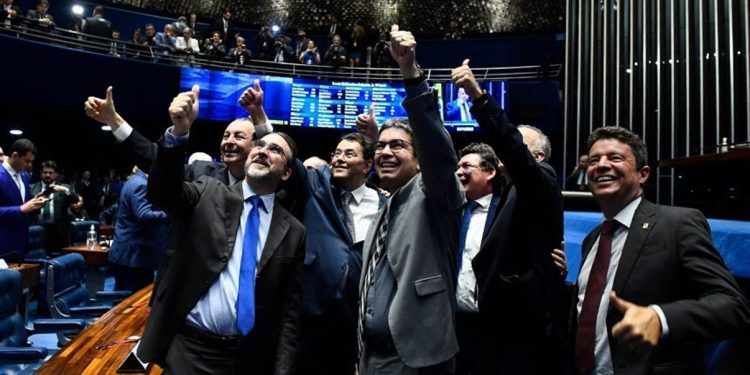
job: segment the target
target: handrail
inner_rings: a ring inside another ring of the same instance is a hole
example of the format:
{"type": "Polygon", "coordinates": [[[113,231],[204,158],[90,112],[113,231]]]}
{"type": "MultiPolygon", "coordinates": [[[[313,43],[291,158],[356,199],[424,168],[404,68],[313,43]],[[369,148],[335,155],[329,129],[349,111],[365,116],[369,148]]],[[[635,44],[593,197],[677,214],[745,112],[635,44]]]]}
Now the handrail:
{"type": "MultiPolygon", "coordinates": [[[[41,42],[57,47],[71,48],[75,51],[83,51],[160,64],[198,67],[203,68],[245,73],[350,80],[377,81],[390,81],[400,76],[398,69],[390,68],[358,67],[343,67],[335,68],[324,65],[309,65],[293,63],[279,63],[255,59],[251,59],[244,65],[239,65],[222,57],[215,58],[202,54],[170,54],[154,46],[139,45],[129,42],[100,37],[60,28],[49,30],[42,30],[32,27],[14,25],[10,27],[0,27],[0,35],[12,36],[36,42],[41,42]]],[[[529,80],[558,77],[561,71],[562,64],[551,64],[547,67],[539,65],[512,66],[485,68],[472,68],[476,77],[485,80],[529,80]]],[[[433,82],[449,82],[452,68],[425,68],[425,74],[433,82]]]]}

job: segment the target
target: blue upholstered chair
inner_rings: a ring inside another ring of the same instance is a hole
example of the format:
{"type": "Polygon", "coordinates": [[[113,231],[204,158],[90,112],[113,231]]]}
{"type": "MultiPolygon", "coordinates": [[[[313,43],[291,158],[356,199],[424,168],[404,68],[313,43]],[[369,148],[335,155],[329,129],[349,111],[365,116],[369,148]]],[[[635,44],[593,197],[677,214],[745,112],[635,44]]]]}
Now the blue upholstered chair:
{"type": "Polygon", "coordinates": [[[75,221],[71,222],[70,237],[70,241],[71,245],[82,245],[86,243],[87,235],[91,225],[93,225],[97,233],[99,233],[100,227],[100,223],[97,221],[75,221]]]}
{"type": "Polygon", "coordinates": [[[18,271],[8,269],[0,271],[0,373],[14,372],[24,366],[19,364],[40,363],[48,354],[48,349],[43,347],[31,347],[28,342],[29,335],[40,333],[64,331],[73,332],[80,332],[84,327],[85,323],[79,319],[68,319],[64,320],[54,319],[41,319],[34,322],[34,329],[30,330],[24,327],[23,319],[18,311],[18,306],[21,296],[21,275],[18,271]]]}
{"type": "Polygon", "coordinates": [[[45,231],[44,227],[37,225],[33,225],[29,227],[29,233],[27,245],[27,250],[25,256],[25,261],[35,261],[47,259],[47,252],[45,248],[45,231]]]}

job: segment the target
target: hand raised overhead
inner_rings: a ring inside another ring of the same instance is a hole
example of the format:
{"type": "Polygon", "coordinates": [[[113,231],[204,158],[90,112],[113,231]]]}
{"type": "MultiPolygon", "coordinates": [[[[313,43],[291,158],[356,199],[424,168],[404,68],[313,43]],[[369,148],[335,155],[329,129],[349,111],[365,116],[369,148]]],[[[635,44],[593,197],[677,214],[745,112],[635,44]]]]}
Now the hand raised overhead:
{"type": "Polygon", "coordinates": [[[400,31],[398,25],[394,24],[391,29],[390,35],[391,41],[391,55],[398,64],[404,79],[416,78],[420,74],[419,69],[416,64],[415,53],[416,45],[416,41],[412,33],[408,31],[400,31]]]}
{"type": "Polygon", "coordinates": [[[246,89],[241,96],[238,102],[240,106],[247,110],[251,117],[253,124],[257,126],[266,124],[268,119],[263,106],[264,100],[264,92],[261,87],[260,80],[256,79],[253,84],[253,86],[246,89]]]}
{"type": "Polygon", "coordinates": [[[179,93],[172,101],[169,108],[169,113],[173,126],[173,133],[176,135],[183,135],[188,133],[197,116],[199,109],[199,103],[198,99],[200,88],[198,85],[194,85],[190,91],[179,93]]]}
{"type": "Polygon", "coordinates": [[[465,59],[461,66],[453,69],[451,73],[451,80],[455,82],[457,86],[464,88],[464,90],[471,98],[476,99],[482,95],[482,90],[475,78],[475,77],[469,66],[470,59],[465,59]]]}
{"type": "Polygon", "coordinates": [[[371,104],[369,108],[369,114],[363,113],[358,115],[356,119],[356,127],[358,132],[368,137],[373,140],[378,140],[378,125],[374,113],[374,109],[375,105],[371,104]]]}

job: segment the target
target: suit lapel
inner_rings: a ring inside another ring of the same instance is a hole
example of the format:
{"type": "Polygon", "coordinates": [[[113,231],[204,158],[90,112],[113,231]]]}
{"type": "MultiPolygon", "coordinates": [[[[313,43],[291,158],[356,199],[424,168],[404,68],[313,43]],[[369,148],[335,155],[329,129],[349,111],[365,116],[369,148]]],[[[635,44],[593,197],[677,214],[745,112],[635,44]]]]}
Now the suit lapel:
{"type": "Polygon", "coordinates": [[[344,222],[344,211],[339,209],[341,206],[340,190],[330,184],[330,175],[327,175],[323,184],[313,191],[313,195],[323,209],[329,217],[334,218],[332,221],[338,234],[343,238],[350,238],[349,244],[353,242],[344,222]]]}
{"type": "Polygon", "coordinates": [[[228,187],[232,194],[228,194],[225,203],[225,208],[226,220],[225,220],[227,240],[227,250],[230,257],[232,252],[233,251],[244,205],[242,189],[242,184],[235,184],[228,187]]]}
{"type": "Polygon", "coordinates": [[[390,199],[386,199],[385,204],[382,204],[380,208],[376,218],[371,224],[364,242],[362,252],[363,256],[362,271],[360,279],[360,285],[364,280],[364,279],[368,265],[374,241],[376,231],[382,220],[385,213],[388,209],[387,205],[389,205],[391,201],[390,199]]]}
{"type": "Polygon", "coordinates": [[[616,293],[621,294],[623,288],[626,284],[629,278],[646,240],[656,224],[655,216],[656,212],[656,206],[644,199],[636,210],[628,232],[613,284],[613,289],[616,293]]]}
{"type": "Polygon", "coordinates": [[[501,195],[497,194],[493,194],[488,210],[487,216],[483,232],[482,241],[485,240],[493,223],[501,201],[501,195]]]}
{"type": "Polygon", "coordinates": [[[257,272],[260,273],[278,248],[285,236],[290,226],[289,222],[287,220],[288,213],[282,209],[281,205],[278,201],[275,201],[268,235],[261,255],[260,261],[257,268],[257,272]]]}

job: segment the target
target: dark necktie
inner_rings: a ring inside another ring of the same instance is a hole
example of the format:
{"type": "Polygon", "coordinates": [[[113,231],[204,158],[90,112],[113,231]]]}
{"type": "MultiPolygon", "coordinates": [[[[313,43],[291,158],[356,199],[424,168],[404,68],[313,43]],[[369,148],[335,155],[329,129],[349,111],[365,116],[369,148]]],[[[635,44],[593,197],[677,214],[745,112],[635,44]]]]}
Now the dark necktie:
{"type": "Polygon", "coordinates": [[[243,251],[240,269],[237,304],[237,319],[236,324],[238,329],[243,336],[248,334],[254,326],[255,314],[254,304],[255,300],[255,282],[257,258],[257,247],[259,239],[260,209],[263,203],[259,196],[253,196],[249,198],[252,208],[247,217],[243,242],[243,251]]]}
{"type": "Polygon", "coordinates": [[[367,266],[367,270],[364,281],[361,287],[360,294],[359,308],[358,331],[357,336],[360,357],[363,349],[363,341],[364,323],[366,311],[368,293],[371,286],[370,284],[376,268],[382,257],[385,251],[388,231],[388,218],[390,201],[385,207],[382,220],[376,232],[375,248],[367,266]]]}
{"type": "Polygon", "coordinates": [[[607,275],[610,266],[611,250],[613,235],[620,224],[614,220],[607,220],[601,225],[599,243],[593,264],[589,275],[578,325],[576,337],[575,356],[577,366],[581,374],[588,374],[595,368],[595,352],[596,322],[602,295],[606,285],[607,275]]]}
{"type": "MultiPolygon", "coordinates": [[[[47,223],[49,222],[52,215],[52,206],[54,198],[54,193],[50,195],[50,201],[45,204],[42,209],[42,221],[43,223],[47,223]]],[[[43,186],[43,187],[42,191],[47,190],[45,189],[49,186],[43,186]]]]}
{"type": "Polygon", "coordinates": [[[348,191],[342,191],[342,206],[345,216],[347,228],[352,238],[352,242],[356,242],[356,238],[355,225],[353,215],[350,206],[354,201],[354,198],[352,193],[348,191]]]}
{"type": "Polygon", "coordinates": [[[456,257],[456,279],[458,279],[458,275],[460,274],[462,265],[463,251],[464,253],[467,235],[473,213],[480,205],[475,201],[469,201],[466,205],[462,218],[459,236],[458,249],[456,257]]]}

